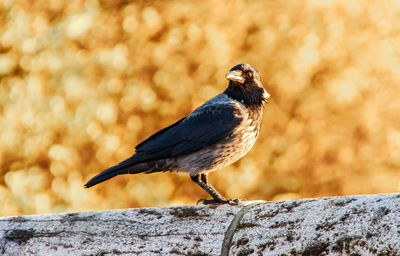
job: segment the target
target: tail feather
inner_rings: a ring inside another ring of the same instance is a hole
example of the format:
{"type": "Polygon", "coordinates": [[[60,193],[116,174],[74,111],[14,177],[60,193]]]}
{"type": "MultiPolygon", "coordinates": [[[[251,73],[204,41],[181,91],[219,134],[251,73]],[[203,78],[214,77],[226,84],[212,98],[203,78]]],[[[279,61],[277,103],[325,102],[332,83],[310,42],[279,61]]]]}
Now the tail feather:
{"type": "Polygon", "coordinates": [[[83,187],[88,188],[114,177],[115,176],[125,174],[150,173],[170,170],[171,163],[168,159],[164,159],[155,161],[143,162],[138,161],[135,154],[134,156],[123,161],[117,165],[109,168],[105,170],[87,182],[83,187]]]}
{"type": "Polygon", "coordinates": [[[111,178],[118,175],[131,173],[130,172],[130,170],[132,167],[121,165],[120,164],[115,166],[114,166],[107,169],[102,172],[94,177],[85,184],[84,187],[87,188],[91,187],[95,185],[111,178]]]}

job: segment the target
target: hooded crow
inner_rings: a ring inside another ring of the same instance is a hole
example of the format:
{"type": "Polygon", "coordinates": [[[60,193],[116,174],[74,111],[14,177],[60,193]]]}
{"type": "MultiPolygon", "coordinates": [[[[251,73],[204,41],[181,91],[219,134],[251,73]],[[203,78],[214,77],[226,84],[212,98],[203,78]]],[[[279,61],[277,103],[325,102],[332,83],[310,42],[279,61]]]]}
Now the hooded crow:
{"type": "Polygon", "coordinates": [[[225,91],[206,102],[186,117],[167,127],[157,132],[136,146],[135,154],[118,164],[105,170],[87,182],[84,187],[88,188],[118,175],[125,174],[150,173],[172,171],[184,172],[188,173],[193,181],[211,195],[213,199],[201,199],[197,201],[206,204],[218,203],[223,204],[237,204],[239,199],[227,199],[217,192],[208,182],[208,173],[224,167],[236,161],[245,155],[253,146],[259,134],[262,119],[264,102],[268,101],[269,95],[262,85],[259,72],[256,68],[248,64],[240,64],[233,67],[225,77],[230,83],[225,91]]]}

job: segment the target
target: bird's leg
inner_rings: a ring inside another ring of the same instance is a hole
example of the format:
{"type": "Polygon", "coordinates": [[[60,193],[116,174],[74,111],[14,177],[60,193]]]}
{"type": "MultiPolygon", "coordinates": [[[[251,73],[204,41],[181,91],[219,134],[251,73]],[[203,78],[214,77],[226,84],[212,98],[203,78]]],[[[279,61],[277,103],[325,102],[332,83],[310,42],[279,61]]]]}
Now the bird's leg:
{"type": "Polygon", "coordinates": [[[216,203],[228,203],[228,202],[225,197],[224,197],[214,188],[210,185],[208,183],[208,179],[207,174],[199,174],[201,175],[197,175],[191,176],[192,181],[194,182],[202,188],[215,199],[211,200],[200,199],[197,203],[202,202],[205,204],[216,203]]]}
{"type": "Polygon", "coordinates": [[[220,194],[216,189],[209,184],[208,183],[208,178],[207,174],[199,174],[201,175],[197,175],[191,176],[192,181],[194,182],[202,188],[209,194],[214,198],[212,199],[200,199],[197,203],[201,202],[206,205],[207,204],[227,204],[236,205],[238,204],[240,200],[238,199],[227,199],[220,194]]]}
{"type": "Polygon", "coordinates": [[[208,184],[208,174],[206,173],[204,174],[200,174],[201,181],[205,183],[206,184],[208,184]]]}

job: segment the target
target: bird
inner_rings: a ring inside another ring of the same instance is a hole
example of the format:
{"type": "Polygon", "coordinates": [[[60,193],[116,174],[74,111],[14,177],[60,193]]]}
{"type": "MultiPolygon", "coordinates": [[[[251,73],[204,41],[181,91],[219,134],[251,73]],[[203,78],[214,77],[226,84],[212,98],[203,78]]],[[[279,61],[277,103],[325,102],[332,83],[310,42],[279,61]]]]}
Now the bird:
{"type": "Polygon", "coordinates": [[[196,203],[211,204],[228,204],[235,205],[239,203],[241,199],[227,199],[208,183],[208,173],[220,169],[235,162],[248,153],[255,143],[260,131],[263,115],[264,106],[270,95],[264,88],[261,81],[260,72],[250,64],[245,63],[234,66],[225,77],[229,82],[225,91],[212,98],[196,109],[192,113],[169,126],[155,133],[136,146],[134,154],[120,163],[105,170],[88,181],[84,186],[88,188],[118,175],[129,174],[164,172],[173,171],[186,173],[190,176],[191,180],[207,192],[213,199],[201,199],[196,203]]]}

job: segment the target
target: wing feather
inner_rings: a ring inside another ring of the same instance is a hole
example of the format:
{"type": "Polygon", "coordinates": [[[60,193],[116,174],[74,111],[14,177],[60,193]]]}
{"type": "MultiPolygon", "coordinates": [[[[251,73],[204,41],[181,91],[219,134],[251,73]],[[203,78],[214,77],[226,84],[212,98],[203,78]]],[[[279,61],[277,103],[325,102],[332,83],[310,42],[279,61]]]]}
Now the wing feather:
{"type": "Polygon", "coordinates": [[[140,144],[136,146],[135,160],[140,162],[180,156],[197,151],[204,147],[211,146],[230,135],[233,131],[243,120],[240,109],[234,104],[216,104],[205,107],[200,110],[168,127],[163,129],[151,136],[140,144]]]}

